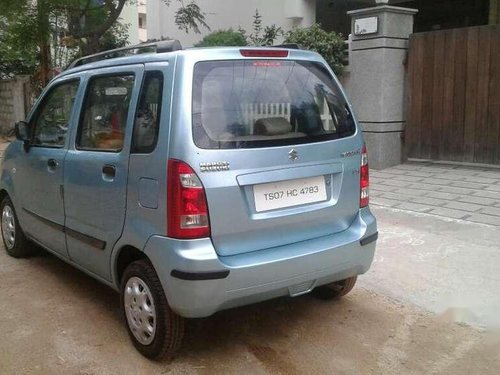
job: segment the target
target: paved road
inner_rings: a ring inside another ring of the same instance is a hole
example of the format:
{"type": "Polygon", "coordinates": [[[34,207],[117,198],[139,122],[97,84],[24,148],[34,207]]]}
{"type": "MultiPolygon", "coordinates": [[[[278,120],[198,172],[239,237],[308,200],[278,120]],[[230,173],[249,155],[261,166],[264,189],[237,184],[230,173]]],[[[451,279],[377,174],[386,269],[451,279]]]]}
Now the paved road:
{"type": "Polygon", "coordinates": [[[150,362],[141,357],[130,344],[121,320],[118,296],[112,291],[48,254],[25,260],[14,260],[0,250],[0,331],[4,334],[0,344],[0,374],[297,374],[498,374],[500,370],[500,336],[494,326],[495,320],[489,321],[489,312],[498,300],[498,248],[488,239],[496,234],[494,227],[457,221],[374,206],[380,224],[381,236],[376,261],[371,271],[362,278],[357,288],[343,300],[332,302],[319,301],[310,296],[303,296],[295,299],[285,298],[223,312],[209,318],[189,322],[184,348],[172,363],[150,362]],[[462,304],[454,303],[454,297],[459,296],[462,289],[468,294],[478,290],[478,299],[462,304]],[[453,322],[470,321],[472,326],[453,322]],[[465,318],[456,311],[467,313],[465,318]]]}
{"type": "Polygon", "coordinates": [[[500,226],[500,168],[452,165],[440,163],[416,163],[403,164],[380,171],[371,171],[371,189],[372,203],[382,206],[417,212],[429,213],[440,216],[474,222],[500,226]]]}

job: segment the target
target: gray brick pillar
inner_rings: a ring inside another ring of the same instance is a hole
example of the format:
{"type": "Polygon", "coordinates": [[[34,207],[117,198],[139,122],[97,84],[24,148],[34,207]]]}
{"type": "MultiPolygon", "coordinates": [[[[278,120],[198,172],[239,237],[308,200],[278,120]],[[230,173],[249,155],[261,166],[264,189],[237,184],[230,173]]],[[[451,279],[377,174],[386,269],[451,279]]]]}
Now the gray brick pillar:
{"type": "Polygon", "coordinates": [[[352,18],[352,39],[350,60],[350,86],[349,93],[358,120],[362,125],[369,153],[371,168],[381,169],[401,163],[403,157],[402,146],[402,137],[406,121],[405,106],[405,62],[407,57],[408,43],[409,36],[413,31],[414,16],[418,10],[384,5],[347,12],[352,18]]]}

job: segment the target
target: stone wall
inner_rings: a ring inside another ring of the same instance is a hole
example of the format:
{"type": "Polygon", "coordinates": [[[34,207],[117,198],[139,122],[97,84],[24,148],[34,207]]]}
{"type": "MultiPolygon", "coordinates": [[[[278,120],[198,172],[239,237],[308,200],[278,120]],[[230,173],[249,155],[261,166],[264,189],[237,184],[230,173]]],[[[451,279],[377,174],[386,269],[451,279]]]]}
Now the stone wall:
{"type": "Polygon", "coordinates": [[[29,89],[29,77],[25,76],[19,76],[15,78],[6,80],[0,80],[0,134],[6,134],[13,129],[15,122],[25,119],[29,108],[27,97],[28,99],[31,95],[25,91],[29,89]]]}

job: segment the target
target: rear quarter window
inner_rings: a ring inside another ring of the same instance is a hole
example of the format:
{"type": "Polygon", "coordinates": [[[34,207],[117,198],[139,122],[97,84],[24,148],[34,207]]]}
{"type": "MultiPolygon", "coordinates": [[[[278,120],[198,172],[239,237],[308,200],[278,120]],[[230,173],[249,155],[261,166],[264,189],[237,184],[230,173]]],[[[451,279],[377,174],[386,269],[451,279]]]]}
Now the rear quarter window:
{"type": "Polygon", "coordinates": [[[355,132],[355,124],[347,103],[338,86],[324,66],[315,62],[280,60],[236,60],[230,61],[198,62],[194,68],[192,117],[194,142],[198,147],[211,149],[226,148],[252,148],[318,142],[352,136],[355,132]]]}

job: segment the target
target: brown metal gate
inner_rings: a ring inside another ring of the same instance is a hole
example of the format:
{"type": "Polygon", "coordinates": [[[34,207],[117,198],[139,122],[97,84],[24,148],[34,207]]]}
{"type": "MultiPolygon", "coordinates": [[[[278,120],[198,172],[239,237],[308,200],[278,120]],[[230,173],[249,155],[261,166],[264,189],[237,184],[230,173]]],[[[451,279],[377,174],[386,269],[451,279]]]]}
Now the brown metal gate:
{"type": "Polygon", "coordinates": [[[408,61],[408,90],[409,96],[408,119],[405,138],[407,156],[411,158],[495,164],[500,164],[500,25],[493,25],[413,34],[410,38],[410,45],[408,61]]]}

